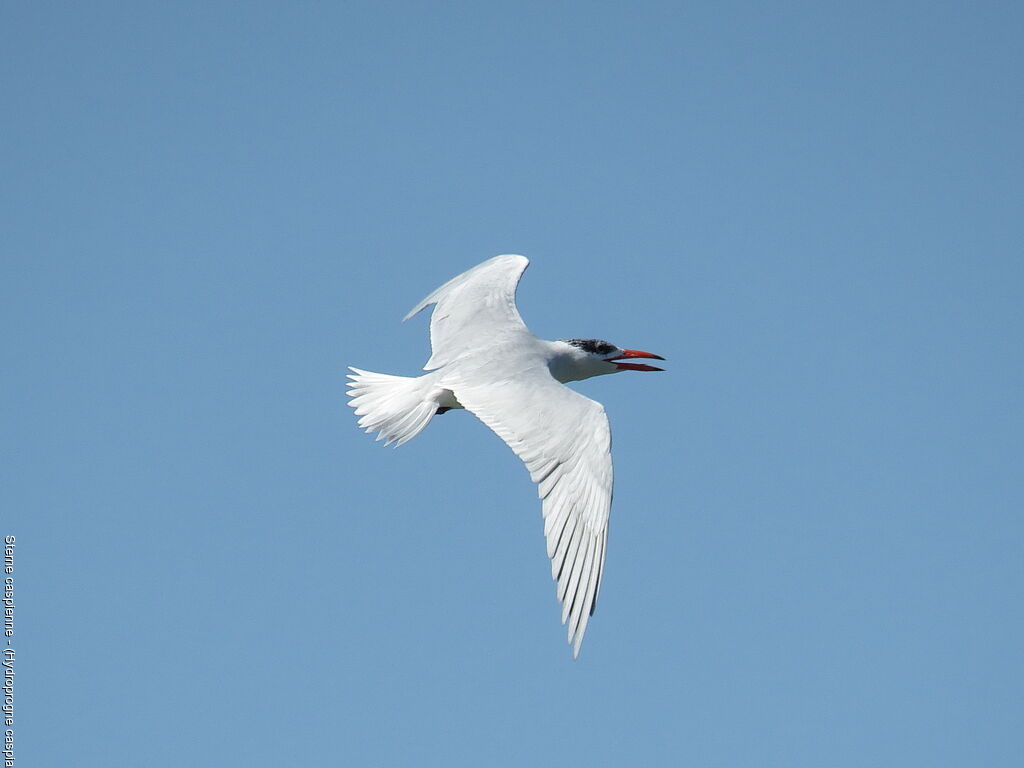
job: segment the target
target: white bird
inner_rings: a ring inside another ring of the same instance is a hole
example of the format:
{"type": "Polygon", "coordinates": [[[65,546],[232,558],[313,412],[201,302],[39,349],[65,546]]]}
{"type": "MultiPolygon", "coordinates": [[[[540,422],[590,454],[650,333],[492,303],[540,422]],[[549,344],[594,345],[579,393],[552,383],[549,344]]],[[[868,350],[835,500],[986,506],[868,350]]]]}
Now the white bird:
{"type": "Polygon", "coordinates": [[[426,297],[406,315],[405,320],[434,304],[430,325],[432,355],[423,368],[429,373],[413,378],[373,373],[351,367],[349,397],[360,427],[391,444],[402,445],[423,430],[434,416],[460,407],[469,410],[501,437],[525,464],[541,498],[548,557],[575,659],[596,604],[604,565],[613,483],[609,424],[603,406],[562,385],[567,382],[623,371],[661,371],[650,365],[621,361],[639,358],[665,359],[647,352],[622,348],[598,339],[540,340],[527,329],[515,305],[515,290],[529,262],[522,255],[500,255],[453,278],[426,297]]]}

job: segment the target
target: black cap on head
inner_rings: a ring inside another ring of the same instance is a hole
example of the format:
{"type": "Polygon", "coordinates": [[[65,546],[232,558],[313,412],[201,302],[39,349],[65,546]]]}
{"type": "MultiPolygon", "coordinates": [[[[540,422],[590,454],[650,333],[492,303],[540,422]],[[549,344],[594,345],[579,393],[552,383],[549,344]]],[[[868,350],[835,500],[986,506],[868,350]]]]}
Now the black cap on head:
{"type": "Polygon", "coordinates": [[[607,355],[616,351],[618,347],[606,341],[595,339],[567,339],[566,342],[583,350],[589,353],[599,355],[607,355]]]}

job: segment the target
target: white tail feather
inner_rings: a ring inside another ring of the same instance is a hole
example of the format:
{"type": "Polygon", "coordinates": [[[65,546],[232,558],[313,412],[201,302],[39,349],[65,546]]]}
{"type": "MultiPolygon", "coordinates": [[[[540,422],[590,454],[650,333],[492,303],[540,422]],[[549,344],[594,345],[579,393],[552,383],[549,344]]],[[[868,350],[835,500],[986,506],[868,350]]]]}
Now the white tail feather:
{"type": "Polygon", "coordinates": [[[350,367],[348,394],[351,398],[349,404],[359,418],[358,425],[368,433],[379,431],[377,441],[384,439],[386,444],[401,445],[414,437],[425,428],[439,407],[438,398],[441,391],[432,381],[430,375],[413,378],[375,373],[350,367]]]}

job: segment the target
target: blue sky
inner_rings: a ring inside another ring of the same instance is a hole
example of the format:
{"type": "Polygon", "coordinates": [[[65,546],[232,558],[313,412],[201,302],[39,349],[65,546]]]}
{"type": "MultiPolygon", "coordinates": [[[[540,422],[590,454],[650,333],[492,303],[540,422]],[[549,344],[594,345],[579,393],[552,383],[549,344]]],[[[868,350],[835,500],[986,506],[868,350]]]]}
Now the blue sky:
{"type": "Polygon", "coordinates": [[[0,533],[17,535],[17,759],[39,766],[489,765],[910,766],[1015,765],[1022,751],[1024,330],[1023,10],[1015,3],[39,3],[9,5],[3,13],[0,319],[4,333],[0,533]],[[591,336],[665,355],[669,373],[598,378],[577,388],[606,405],[614,433],[616,496],[601,600],[576,663],[559,624],[535,492],[515,456],[468,413],[447,414],[401,450],[385,449],[358,431],[343,396],[345,365],[411,376],[428,357],[425,317],[398,321],[426,293],[461,270],[504,251],[531,257],[518,302],[528,325],[543,338],[591,336]]]}

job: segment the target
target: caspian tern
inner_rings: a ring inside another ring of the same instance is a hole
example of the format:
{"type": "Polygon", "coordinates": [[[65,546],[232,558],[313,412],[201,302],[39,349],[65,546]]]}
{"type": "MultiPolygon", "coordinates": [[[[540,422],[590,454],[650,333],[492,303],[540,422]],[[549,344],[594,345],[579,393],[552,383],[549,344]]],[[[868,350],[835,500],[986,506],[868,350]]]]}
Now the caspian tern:
{"type": "Polygon", "coordinates": [[[594,339],[540,340],[527,329],[515,305],[515,290],[529,261],[521,255],[501,255],[486,261],[453,278],[426,297],[405,316],[405,321],[430,305],[435,305],[430,322],[432,354],[423,369],[429,373],[413,378],[374,373],[350,367],[349,402],[366,432],[379,431],[377,439],[400,445],[418,435],[436,414],[463,408],[473,413],[509,445],[525,464],[541,498],[547,550],[575,659],[598,597],[605,557],[608,521],[613,492],[610,427],[603,406],[562,385],[568,382],[624,371],[659,371],[663,369],[629,360],[665,358],[594,339]]]}

